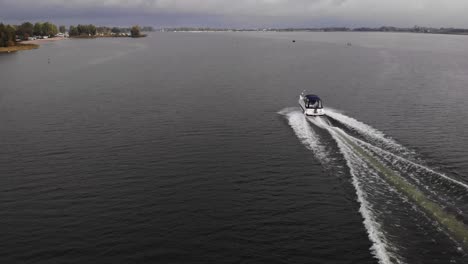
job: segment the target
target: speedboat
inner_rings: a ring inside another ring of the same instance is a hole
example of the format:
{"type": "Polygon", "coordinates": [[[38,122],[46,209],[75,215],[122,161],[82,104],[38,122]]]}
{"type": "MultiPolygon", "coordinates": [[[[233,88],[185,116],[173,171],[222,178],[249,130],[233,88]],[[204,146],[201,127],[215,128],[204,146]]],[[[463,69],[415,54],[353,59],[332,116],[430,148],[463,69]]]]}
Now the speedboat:
{"type": "Polygon", "coordinates": [[[325,114],[322,103],[321,99],[316,95],[312,94],[309,94],[305,95],[304,92],[299,96],[299,104],[302,109],[303,113],[308,116],[321,116],[325,114]]]}

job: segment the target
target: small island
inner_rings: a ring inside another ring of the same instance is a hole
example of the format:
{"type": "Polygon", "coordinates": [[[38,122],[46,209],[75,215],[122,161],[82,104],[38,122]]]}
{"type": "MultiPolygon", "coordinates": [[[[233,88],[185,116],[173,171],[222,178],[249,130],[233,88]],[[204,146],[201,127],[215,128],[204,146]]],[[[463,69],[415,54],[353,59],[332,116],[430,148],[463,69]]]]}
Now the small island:
{"type": "Polygon", "coordinates": [[[40,43],[45,42],[65,39],[68,38],[88,38],[111,37],[124,37],[139,38],[148,36],[142,33],[144,31],[154,31],[152,27],[143,27],[143,30],[137,25],[127,28],[111,27],[90,25],[71,25],[67,31],[66,26],[62,25],[58,27],[52,23],[48,22],[37,22],[34,24],[30,22],[25,22],[20,25],[12,25],[0,23],[0,53],[9,53],[24,50],[38,49],[40,43]]]}

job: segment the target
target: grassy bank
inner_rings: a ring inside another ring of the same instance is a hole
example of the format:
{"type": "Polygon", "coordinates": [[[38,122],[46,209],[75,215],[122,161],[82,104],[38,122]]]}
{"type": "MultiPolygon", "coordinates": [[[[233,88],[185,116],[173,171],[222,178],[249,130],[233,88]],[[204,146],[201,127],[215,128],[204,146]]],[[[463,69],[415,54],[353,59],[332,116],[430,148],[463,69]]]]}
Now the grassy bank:
{"type": "Polygon", "coordinates": [[[14,52],[22,50],[28,50],[35,49],[39,48],[39,45],[35,44],[17,44],[17,45],[9,47],[0,47],[0,53],[7,53],[14,52]]]}

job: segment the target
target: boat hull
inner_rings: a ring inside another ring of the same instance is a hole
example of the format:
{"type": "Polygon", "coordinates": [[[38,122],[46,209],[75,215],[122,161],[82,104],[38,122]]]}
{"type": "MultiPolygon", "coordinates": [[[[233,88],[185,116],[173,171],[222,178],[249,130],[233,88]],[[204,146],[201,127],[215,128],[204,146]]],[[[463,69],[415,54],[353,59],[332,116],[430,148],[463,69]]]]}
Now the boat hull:
{"type": "Polygon", "coordinates": [[[325,115],[324,109],[322,108],[308,108],[305,106],[304,97],[302,96],[300,96],[298,102],[301,108],[303,113],[308,116],[321,116],[325,115]]]}

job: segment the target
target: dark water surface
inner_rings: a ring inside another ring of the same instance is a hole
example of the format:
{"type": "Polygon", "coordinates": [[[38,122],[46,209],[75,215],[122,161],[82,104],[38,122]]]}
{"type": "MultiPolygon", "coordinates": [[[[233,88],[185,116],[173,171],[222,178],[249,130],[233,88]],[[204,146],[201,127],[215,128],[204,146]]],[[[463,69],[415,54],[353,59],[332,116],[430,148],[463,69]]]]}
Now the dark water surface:
{"type": "Polygon", "coordinates": [[[0,246],[0,263],[409,263],[468,263],[468,250],[447,229],[390,184],[349,149],[319,120],[306,119],[296,107],[298,95],[304,88],[320,95],[329,109],[329,123],[343,130],[387,166],[400,174],[461,221],[468,218],[468,190],[462,186],[468,182],[468,38],[463,36],[363,33],[155,33],[144,39],[67,40],[45,44],[38,50],[0,56],[0,224],[2,228],[0,246]]]}

